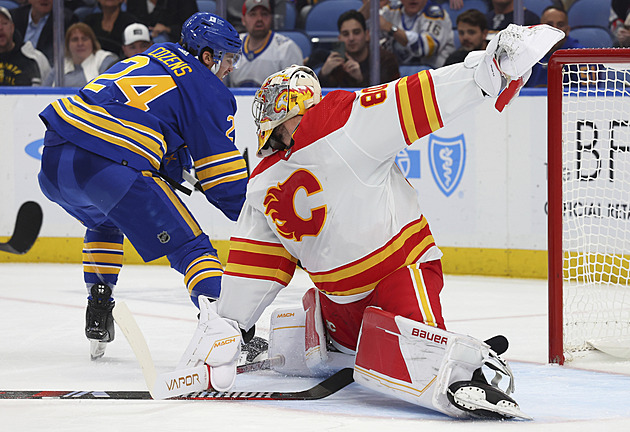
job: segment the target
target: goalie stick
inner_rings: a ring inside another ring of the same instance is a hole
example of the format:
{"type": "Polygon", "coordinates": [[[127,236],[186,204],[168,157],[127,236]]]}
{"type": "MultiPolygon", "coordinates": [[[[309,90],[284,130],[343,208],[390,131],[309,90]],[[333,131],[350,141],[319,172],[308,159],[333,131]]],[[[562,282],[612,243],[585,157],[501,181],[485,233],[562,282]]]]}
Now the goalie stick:
{"type": "MultiPolygon", "coordinates": [[[[146,384],[153,399],[161,399],[170,398],[195,391],[205,391],[207,387],[206,383],[210,381],[207,379],[208,371],[207,366],[203,365],[188,369],[184,371],[180,370],[157,374],[151,354],[143,334],[126,304],[119,300],[113,310],[113,317],[126,338],[137,360],[141,367],[146,384]]],[[[271,368],[272,364],[282,364],[285,360],[281,357],[273,357],[256,362],[245,364],[237,367],[237,373],[244,373],[271,368]]]]}
{"type": "MultiPolygon", "coordinates": [[[[307,390],[292,392],[246,391],[231,391],[225,392],[205,391],[189,393],[168,399],[171,400],[275,400],[279,401],[288,400],[317,400],[330,396],[353,382],[353,368],[344,368],[322,382],[307,390]]],[[[122,400],[148,400],[152,399],[150,392],[146,391],[61,391],[35,390],[0,390],[0,399],[62,399],[66,400],[89,399],[122,400]]]]}
{"type": "Polygon", "coordinates": [[[13,233],[8,242],[4,243],[0,242],[0,251],[16,254],[24,254],[30,250],[39,234],[42,223],[42,210],[38,203],[31,201],[27,201],[21,205],[17,215],[13,233]]]}

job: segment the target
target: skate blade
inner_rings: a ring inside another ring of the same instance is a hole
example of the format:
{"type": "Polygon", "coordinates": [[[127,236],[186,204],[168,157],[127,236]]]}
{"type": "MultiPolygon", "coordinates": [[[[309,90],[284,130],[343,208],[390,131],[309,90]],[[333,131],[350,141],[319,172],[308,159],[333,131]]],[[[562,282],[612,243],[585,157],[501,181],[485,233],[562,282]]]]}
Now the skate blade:
{"type": "Polygon", "coordinates": [[[456,404],[473,414],[483,418],[484,414],[475,413],[476,410],[484,410],[496,413],[506,418],[517,418],[525,420],[533,420],[533,418],[522,412],[518,405],[507,400],[502,400],[496,405],[489,402],[485,399],[485,391],[471,387],[462,387],[456,391],[453,397],[456,404]]]}
{"type": "Polygon", "coordinates": [[[96,360],[104,356],[107,344],[107,342],[103,342],[96,340],[90,340],[90,354],[91,360],[96,360]]]}

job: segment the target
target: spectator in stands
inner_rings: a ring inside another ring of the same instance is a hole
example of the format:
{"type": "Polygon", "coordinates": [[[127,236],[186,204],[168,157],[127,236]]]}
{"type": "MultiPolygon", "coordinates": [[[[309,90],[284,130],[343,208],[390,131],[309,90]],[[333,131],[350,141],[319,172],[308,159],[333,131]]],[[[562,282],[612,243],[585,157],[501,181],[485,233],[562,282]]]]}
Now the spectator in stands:
{"type": "Polygon", "coordinates": [[[626,48],[630,47],[630,13],[626,18],[624,22],[618,29],[616,35],[616,39],[613,46],[618,47],[626,48]]]}
{"type": "Polygon", "coordinates": [[[93,13],[87,16],[84,21],[87,25],[91,27],[103,50],[119,55],[122,53],[122,36],[125,28],[129,25],[138,21],[134,16],[127,12],[122,11],[121,7],[124,0],[98,0],[101,12],[93,13]]]}
{"type": "Polygon", "coordinates": [[[614,47],[630,47],[630,24],[628,20],[630,8],[630,0],[613,0],[611,8],[613,13],[616,18],[610,22],[610,30],[615,39],[614,47]]]}
{"type": "Polygon", "coordinates": [[[10,12],[5,8],[0,6],[0,86],[36,86],[41,85],[42,77],[42,73],[49,73],[50,67],[44,54],[36,50],[30,41],[18,44],[14,40],[15,27],[10,12]]]}
{"type": "Polygon", "coordinates": [[[240,35],[243,42],[243,56],[239,61],[236,69],[224,79],[229,87],[259,87],[268,76],[293,64],[303,65],[303,53],[294,41],[283,35],[271,30],[273,12],[271,7],[270,0],[246,0],[242,7],[242,20],[247,32],[240,35]]]}
{"type": "Polygon", "coordinates": [[[559,49],[584,48],[577,40],[569,36],[570,28],[568,21],[568,15],[560,4],[558,4],[544,9],[541,15],[541,23],[549,25],[561,30],[565,33],[566,37],[552,47],[550,51],[537,63],[532,67],[532,74],[526,84],[526,87],[547,87],[547,65],[552,54],[559,49]]]}
{"type": "Polygon", "coordinates": [[[460,41],[460,48],[449,56],[446,60],[445,65],[449,65],[461,62],[463,62],[468,53],[475,50],[482,50],[486,48],[488,31],[487,24],[487,20],[485,14],[475,9],[469,9],[459,14],[456,19],[458,36],[460,41]]]}
{"type": "MultiPolygon", "coordinates": [[[[387,38],[385,47],[393,52],[396,56],[400,65],[418,64],[427,65],[433,68],[441,67],[449,55],[455,50],[452,23],[449,16],[440,6],[426,0],[401,0],[401,6],[393,7],[387,4],[381,9],[380,22],[380,28],[387,38]]],[[[364,3],[360,10],[366,18],[369,18],[370,5],[368,0],[363,0],[364,3]]]]}
{"type": "MultiPolygon", "coordinates": [[[[53,43],[53,20],[52,13],[53,0],[29,0],[27,5],[21,6],[11,11],[13,21],[16,30],[20,35],[24,42],[30,41],[35,48],[43,53],[47,58],[49,63],[52,64],[54,60],[53,43]]],[[[66,29],[73,23],[78,21],[77,18],[70,9],[64,7],[64,29],[66,29]]]]}
{"type": "MultiPolygon", "coordinates": [[[[370,34],[366,26],[365,16],[356,10],[351,10],[344,13],[338,18],[337,25],[339,32],[339,49],[331,51],[320,50],[313,53],[306,65],[322,66],[319,75],[321,87],[348,87],[363,88],[368,87],[372,84],[370,78],[370,53],[369,46],[370,34]]],[[[381,47],[380,52],[380,83],[386,83],[400,78],[398,65],[395,55],[381,47]]]]}
{"type": "Polygon", "coordinates": [[[128,25],[123,34],[123,44],[122,49],[124,57],[128,58],[143,52],[154,44],[153,43],[149,30],[144,24],[138,23],[128,25]]]}
{"type": "Polygon", "coordinates": [[[167,42],[177,42],[180,38],[183,23],[192,15],[199,11],[195,0],[127,0],[127,12],[135,16],[139,22],[149,27],[153,41],[156,43],[167,42]]]}
{"type": "MultiPolygon", "coordinates": [[[[492,5],[491,9],[486,15],[488,22],[490,33],[495,33],[507,27],[510,23],[514,23],[514,0],[491,0],[492,5]]],[[[532,25],[540,23],[540,17],[533,12],[524,8],[524,21],[523,25],[532,25]]]]}
{"type": "MultiPolygon", "coordinates": [[[[63,87],[82,87],[102,73],[118,61],[118,57],[114,53],[102,50],[93,30],[86,23],[75,23],[68,28],[65,37],[65,50],[66,56],[64,60],[64,74],[63,87]]],[[[53,69],[46,79],[43,85],[52,86],[55,81],[55,72],[53,69]]]]}

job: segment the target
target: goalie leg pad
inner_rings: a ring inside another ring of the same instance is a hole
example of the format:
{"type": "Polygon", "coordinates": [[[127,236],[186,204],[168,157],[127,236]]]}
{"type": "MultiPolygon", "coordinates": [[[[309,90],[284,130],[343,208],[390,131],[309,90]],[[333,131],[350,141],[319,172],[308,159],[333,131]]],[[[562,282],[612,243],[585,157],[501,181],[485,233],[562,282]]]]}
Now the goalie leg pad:
{"type": "Polygon", "coordinates": [[[312,287],[303,297],[303,307],[287,308],[278,309],[273,312],[271,318],[269,346],[269,357],[283,357],[285,363],[271,366],[274,370],[288,375],[303,376],[324,376],[346,367],[351,367],[354,362],[354,356],[336,352],[330,352],[327,347],[327,340],[321,310],[318,291],[312,287]]]}
{"type": "Polygon", "coordinates": [[[281,308],[274,310],[271,315],[268,358],[278,357],[282,357],[284,361],[279,364],[272,364],[272,369],[276,371],[288,375],[303,376],[307,376],[311,373],[306,365],[305,352],[305,326],[306,314],[302,307],[295,307],[291,308],[281,308]]]}
{"type": "Polygon", "coordinates": [[[480,369],[491,357],[490,350],[486,344],[471,337],[457,334],[429,326],[370,306],[365,312],[356,356],[354,378],[356,382],[380,392],[431,409],[439,411],[453,417],[471,417],[470,413],[462,408],[452,403],[448,396],[449,386],[456,382],[471,380],[476,370],[480,369]]]}

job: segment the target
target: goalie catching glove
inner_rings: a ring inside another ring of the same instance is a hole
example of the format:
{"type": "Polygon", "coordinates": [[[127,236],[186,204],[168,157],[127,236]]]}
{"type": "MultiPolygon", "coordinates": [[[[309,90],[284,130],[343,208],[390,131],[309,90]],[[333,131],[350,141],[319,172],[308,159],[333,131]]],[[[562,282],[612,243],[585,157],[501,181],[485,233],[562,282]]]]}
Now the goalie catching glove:
{"type": "Polygon", "coordinates": [[[490,42],[485,51],[473,51],[463,60],[466,68],[476,68],[474,78],[476,82],[486,95],[498,98],[494,107],[500,112],[516,97],[531,75],[531,69],[539,60],[543,58],[554,45],[565,37],[564,32],[548,25],[543,24],[527,27],[510,24],[507,28],[499,32],[490,42]]]}
{"type": "Polygon", "coordinates": [[[198,325],[194,335],[177,367],[178,370],[190,369],[205,363],[209,366],[209,383],[212,389],[219,391],[227,391],[233,386],[236,376],[236,369],[241,347],[241,332],[236,321],[223,318],[216,312],[216,304],[207,297],[199,296],[200,317],[198,325]]]}

